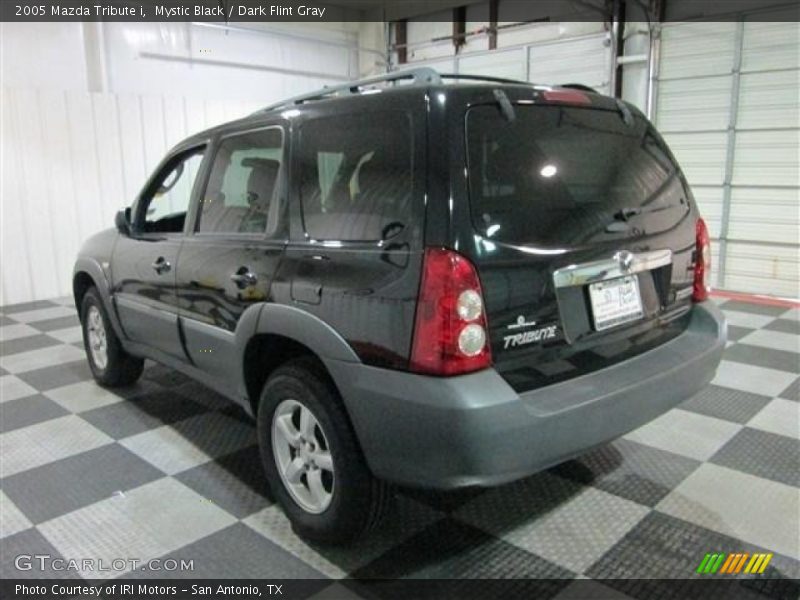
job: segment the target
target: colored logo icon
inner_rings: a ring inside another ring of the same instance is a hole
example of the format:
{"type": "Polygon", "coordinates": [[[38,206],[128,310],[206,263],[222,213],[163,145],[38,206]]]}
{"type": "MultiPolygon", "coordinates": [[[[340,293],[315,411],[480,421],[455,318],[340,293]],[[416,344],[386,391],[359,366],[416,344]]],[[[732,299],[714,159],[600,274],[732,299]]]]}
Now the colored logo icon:
{"type": "Polygon", "coordinates": [[[773,557],[773,553],[753,553],[752,555],[748,553],[706,553],[703,559],[697,568],[695,573],[702,574],[759,574],[763,573],[773,557]]]}

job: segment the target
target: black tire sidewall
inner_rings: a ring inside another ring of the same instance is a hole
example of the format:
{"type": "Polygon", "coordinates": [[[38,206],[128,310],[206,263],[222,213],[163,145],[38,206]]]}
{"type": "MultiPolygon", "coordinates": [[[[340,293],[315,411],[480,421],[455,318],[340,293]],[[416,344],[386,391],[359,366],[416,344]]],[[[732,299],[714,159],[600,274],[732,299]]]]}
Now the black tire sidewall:
{"type": "Polygon", "coordinates": [[[281,505],[298,533],[307,538],[325,542],[340,542],[355,538],[364,530],[367,524],[365,516],[369,515],[374,487],[371,474],[365,464],[356,443],[354,434],[341,405],[331,384],[309,369],[295,366],[281,367],[269,378],[262,392],[257,416],[258,436],[262,461],[271,488],[276,499],[281,505]],[[272,421],[276,407],[285,399],[293,399],[311,410],[324,432],[334,464],[334,484],[332,502],[323,513],[312,514],[300,507],[285,488],[276,464],[272,446],[272,421]]]}

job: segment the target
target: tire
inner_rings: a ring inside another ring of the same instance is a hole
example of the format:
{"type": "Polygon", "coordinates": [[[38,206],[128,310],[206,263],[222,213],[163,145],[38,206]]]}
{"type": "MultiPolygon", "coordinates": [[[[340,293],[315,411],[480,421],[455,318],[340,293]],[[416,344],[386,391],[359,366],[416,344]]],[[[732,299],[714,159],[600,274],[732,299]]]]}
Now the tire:
{"type": "Polygon", "coordinates": [[[314,359],[303,358],[290,361],[278,368],[268,379],[262,391],[256,417],[262,462],[274,497],[282,507],[297,534],[310,540],[332,544],[343,544],[354,541],[375,527],[386,510],[392,498],[389,486],[372,475],[367,466],[337,390],[322,366],[314,359]],[[302,471],[293,487],[288,481],[287,469],[279,466],[279,462],[296,464],[292,472],[302,471]],[[277,421],[289,422],[291,436],[299,435],[307,444],[296,439],[293,447],[277,421]],[[315,425],[304,433],[301,420],[304,409],[309,411],[315,425]],[[311,478],[316,475],[324,493],[315,496],[312,492],[311,478]],[[318,496],[330,495],[327,501],[317,502],[318,496]],[[332,465],[332,470],[326,475],[327,464],[332,465]],[[304,464],[302,469],[297,468],[298,461],[304,464]]]}
{"type": "Polygon", "coordinates": [[[104,387],[119,387],[131,385],[141,376],[144,366],[144,360],[130,355],[123,348],[111,324],[107,313],[96,288],[92,287],[85,294],[82,301],[80,312],[84,346],[91,371],[96,381],[104,387]],[[102,337],[102,343],[97,342],[102,337]]]}

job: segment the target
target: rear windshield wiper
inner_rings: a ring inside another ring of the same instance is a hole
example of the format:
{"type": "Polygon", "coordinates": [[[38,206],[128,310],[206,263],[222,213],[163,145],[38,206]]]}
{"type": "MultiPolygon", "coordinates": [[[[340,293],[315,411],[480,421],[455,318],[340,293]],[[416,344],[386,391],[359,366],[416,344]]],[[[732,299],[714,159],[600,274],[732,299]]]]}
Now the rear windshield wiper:
{"type": "Polygon", "coordinates": [[[622,208],[613,215],[613,218],[618,221],[627,222],[632,217],[644,214],[652,213],[670,209],[676,207],[675,203],[662,206],[645,208],[639,207],[622,208]]]}

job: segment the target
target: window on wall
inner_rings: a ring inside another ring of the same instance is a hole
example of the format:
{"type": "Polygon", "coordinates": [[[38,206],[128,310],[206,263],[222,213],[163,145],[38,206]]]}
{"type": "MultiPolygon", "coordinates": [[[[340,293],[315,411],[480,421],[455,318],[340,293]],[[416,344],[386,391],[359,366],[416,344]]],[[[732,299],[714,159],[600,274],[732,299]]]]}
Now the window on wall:
{"type": "Polygon", "coordinates": [[[408,223],[412,192],[412,139],[410,119],[404,112],[383,112],[325,118],[308,122],[302,126],[299,160],[300,192],[305,230],[309,237],[318,240],[361,241],[385,240],[399,234],[408,223]]]}
{"type": "Polygon", "coordinates": [[[183,231],[185,219],[191,199],[191,193],[199,171],[203,156],[204,148],[198,148],[183,154],[170,161],[157,177],[156,182],[142,198],[144,205],[140,215],[140,229],[145,232],[178,233],[183,231]]]}
{"type": "Polygon", "coordinates": [[[200,209],[198,232],[214,233],[262,234],[275,227],[278,217],[278,196],[279,178],[283,156],[283,137],[281,128],[270,128],[228,137],[219,144],[200,209]]]}

